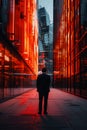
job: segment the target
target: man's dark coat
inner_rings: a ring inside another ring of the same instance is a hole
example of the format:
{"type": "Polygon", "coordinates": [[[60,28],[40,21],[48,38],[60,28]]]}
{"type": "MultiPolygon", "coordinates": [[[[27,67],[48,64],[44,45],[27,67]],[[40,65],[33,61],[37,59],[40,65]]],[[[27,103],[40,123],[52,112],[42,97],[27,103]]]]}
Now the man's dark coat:
{"type": "Polygon", "coordinates": [[[50,91],[50,76],[44,73],[42,74],[40,74],[37,79],[37,91],[40,93],[46,93],[50,91]]]}

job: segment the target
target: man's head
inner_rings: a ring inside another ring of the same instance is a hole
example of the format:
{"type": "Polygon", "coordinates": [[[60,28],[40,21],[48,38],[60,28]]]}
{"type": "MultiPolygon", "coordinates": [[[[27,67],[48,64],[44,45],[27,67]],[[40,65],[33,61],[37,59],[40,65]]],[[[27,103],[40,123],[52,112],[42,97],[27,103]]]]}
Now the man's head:
{"type": "Polygon", "coordinates": [[[46,73],[47,71],[46,67],[45,69],[44,67],[42,70],[43,73],[46,73]]]}

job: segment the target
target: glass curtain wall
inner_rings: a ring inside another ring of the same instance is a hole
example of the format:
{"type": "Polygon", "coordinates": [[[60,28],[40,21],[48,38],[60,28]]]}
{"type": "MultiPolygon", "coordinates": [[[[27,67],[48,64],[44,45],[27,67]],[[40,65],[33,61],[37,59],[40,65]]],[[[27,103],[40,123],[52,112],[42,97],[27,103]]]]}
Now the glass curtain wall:
{"type": "Polygon", "coordinates": [[[37,1],[35,0],[30,1],[28,0],[0,0],[0,99],[10,98],[11,97],[19,94],[24,92],[25,91],[29,90],[29,88],[34,87],[33,85],[33,81],[35,81],[37,75],[38,69],[38,26],[37,21],[38,23],[37,16],[37,1]]]}
{"type": "Polygon", "coordinates": [[[86,7],[87,3],[85,0],[76,0],[78,1],[72,0],[64,0],[60,2],[60,1],[55,0],[54,3],[54,81],[55,87],[60,88],[71,93],[85,97],[87,97],[87,56],[87,46],[86,48],[87,42],[87,24],[86,26],[87,20],[86,15],[87,5],[86,7]],[[59,10],[61,6],[62,7],[60,11],[61,12],[58,12],[58,8],[59,10]],[[59,7],[58,5],[59,3],[59,7]],[[57,21],[56,19],[57,17],[57,21]]]}

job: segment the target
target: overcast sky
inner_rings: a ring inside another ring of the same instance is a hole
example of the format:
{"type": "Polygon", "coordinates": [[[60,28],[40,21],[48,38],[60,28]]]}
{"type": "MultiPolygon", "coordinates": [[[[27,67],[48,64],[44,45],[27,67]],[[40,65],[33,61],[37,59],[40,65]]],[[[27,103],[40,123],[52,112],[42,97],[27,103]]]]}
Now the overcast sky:
{"type": "Polygon", "coordinates": [[[42,5],[40,6],[45,7],[50,17],[50,20],[52,24],[53,22],[53,0],[39,0],[39,6],[42,5]]]}

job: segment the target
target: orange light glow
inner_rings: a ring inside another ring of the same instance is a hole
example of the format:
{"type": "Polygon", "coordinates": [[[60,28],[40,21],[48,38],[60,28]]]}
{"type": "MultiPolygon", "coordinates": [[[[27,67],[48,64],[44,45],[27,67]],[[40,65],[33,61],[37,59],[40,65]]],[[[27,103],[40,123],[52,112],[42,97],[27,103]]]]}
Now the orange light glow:
{"type": "Polygon", "coordinates": [[[15,29],[16,33],[15,31],[16,38],[14,39],[19,39],[20,41],[19,49],[18,49],[21,54],[25,60],[27,64],[31,67],[32,71],[37,75],[38,69],[38,27],[37,12],[36,13],[37,9],[36,0],[28,1],[30,0],[26,0],[24,1],[20,1],[20,4],[18,5],[16,5],[16,20],[19,22],[16,24],[17,28],[15,29]],[[20,13],[22,15],[19,20],[20,13]],[[18,11],[18,10],[20,6],[20,11],[18,11]]]}
{"type": "Polygon", "coordinates": [[[5,55],[5,60],[8,61],[9,61],[9,57],[5,55]]]}
{"type": "Polygon", "coordinates": [[[2,53],[0,53],[0,57],[2,57],[2,53]]]}

